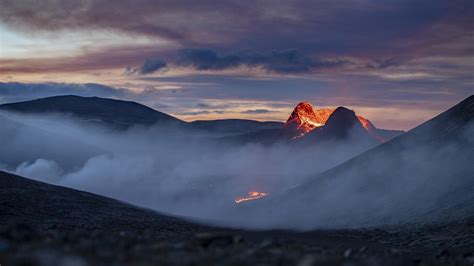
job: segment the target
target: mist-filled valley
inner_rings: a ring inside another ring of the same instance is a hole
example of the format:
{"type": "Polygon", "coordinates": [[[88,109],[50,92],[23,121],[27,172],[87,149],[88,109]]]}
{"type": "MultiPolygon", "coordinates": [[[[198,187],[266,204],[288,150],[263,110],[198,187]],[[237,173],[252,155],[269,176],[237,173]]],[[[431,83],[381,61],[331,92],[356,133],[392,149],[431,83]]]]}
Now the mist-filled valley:
{"type": "Polygon", "coordinates": [[[117,198],[128,202],[166,212],[194,217],[209,218],[222,218],[228,215],[228,210],[236,205],[234,198],[244,196],[250,191],[263,191],[271,194],[283,191],[302,182],[309,177],[338,164],[360,152],[361,148],[340,143],[336,145],[328,144],[316,151],[311,147],[296,147],[285,143],[279,143],[269,146],[256,143],[250,143],[242,145],[223,144],[214,140],[214,135],[197,136],[183,129],[162,127],[138,127],[123,131],[118,131],[81,124],[73,119],[57,116],[35,117],[2,113],[6,123],[2,123],[2,139],[5,143],[2,153],[11,163],[4,163],[3,169],[13,173],[42,181],[71,187],[117,198]],[[10,123],[22,125],[17,128],[8,128],[10,123]]]}
{"type": "MultiPolygon", "coordinates": [[[[401,223],[430,222],[441,208],[451,208],[457,204],[467,205],[441,218],[451,220],[472,210],[474,175],[472,164],[474,136],[473,101],[471,96],[460,105],[461,111],[438,117],[431,122],[384,143],[372,137],[350,110],[338,109],[324,119],[325,126],[304,123],[291,129],[292,115],[285,125],[276,123],[259,128],[243,128],[241,132],[232,133],[203,126],[196,127],[189,123],[161,123],[133,124],[118,127],[102,121],[125,120],[112,116],[105,120],[86,118],[65,112],[21,112],[3,109],[0,113],[1,170],[45,182],[100,194],[161,212],[188,217],[223,226],[270,229],[275,228],[301,229],[370,227],[401,223]],[[265,197],[236,203],[237,199],[246,197],[251,192],[264,193],[265,197]],[[312,127],[304,129],[301,125],[312,127]]],[[[297,106],[294,112],[302,122],[308,114],[303,111],[303,117],[297,106]]]]}

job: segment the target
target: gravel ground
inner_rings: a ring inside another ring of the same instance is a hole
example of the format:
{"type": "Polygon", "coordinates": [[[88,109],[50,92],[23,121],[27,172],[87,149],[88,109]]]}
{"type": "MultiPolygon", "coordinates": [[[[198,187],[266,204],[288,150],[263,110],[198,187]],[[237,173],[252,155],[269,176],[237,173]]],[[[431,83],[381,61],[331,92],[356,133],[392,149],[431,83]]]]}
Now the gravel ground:
{"type": "Polygon", "coordinates": [[[246,231],[209,227],[132,206],[122,202],[88,193],[38,182],[0,172],[0,261],[1,266],[18,265],[65,265],[72,266],[97,265],[305,265],[474,265],[474,219],[468,219],[451,224],[419,227],[408,226],[379,229],[300,232],[278,231],[246,231]]]}

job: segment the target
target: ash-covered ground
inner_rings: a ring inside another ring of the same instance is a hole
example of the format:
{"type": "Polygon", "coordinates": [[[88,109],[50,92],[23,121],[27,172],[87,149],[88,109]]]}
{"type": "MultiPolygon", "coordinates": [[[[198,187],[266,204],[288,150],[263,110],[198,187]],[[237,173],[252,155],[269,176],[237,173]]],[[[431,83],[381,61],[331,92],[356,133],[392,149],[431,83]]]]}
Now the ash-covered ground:
{"type": "Polygon", "coordinates": [[[211,227],[132,206],[122,202],[89,193],[47,184],[0,172],[0,218],[3,222],[0,227],[0,264],[5,265],[210,265],[472,265],[474,261],[474,217],[456,223],[420,226],[394,226],[387,228],[356,230],[336,230],[301,232],[279,231],[248,231],[211,227]]]}

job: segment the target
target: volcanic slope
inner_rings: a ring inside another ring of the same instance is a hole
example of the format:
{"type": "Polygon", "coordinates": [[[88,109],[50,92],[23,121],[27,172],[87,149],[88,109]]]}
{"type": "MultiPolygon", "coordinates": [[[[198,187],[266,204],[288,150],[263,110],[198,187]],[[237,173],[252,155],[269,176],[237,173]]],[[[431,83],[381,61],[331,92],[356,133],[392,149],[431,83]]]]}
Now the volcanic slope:
{"type": "Polygon", "coordinates": [[[282,194],[273,196],[261,201],[256,207],[260,215],[273,218],[264,221],[275,221],[274,226],[305,228],[326,227],[349,227],[376,226],[399,223],[440,223],[472,218],[474,214],[474,167],[472,163],[474,156],[474,96],[470,96],[457,105],[425,123],[394,139],[362,154],[336,167],[319,174],[310,180],[282,194]]]}

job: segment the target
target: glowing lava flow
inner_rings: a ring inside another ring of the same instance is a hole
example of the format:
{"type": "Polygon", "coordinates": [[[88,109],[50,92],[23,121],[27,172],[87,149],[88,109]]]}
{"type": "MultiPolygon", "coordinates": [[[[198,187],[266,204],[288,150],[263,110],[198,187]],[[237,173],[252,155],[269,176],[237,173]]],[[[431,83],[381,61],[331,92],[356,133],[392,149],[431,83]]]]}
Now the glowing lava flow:
{"type": "Polygon", "coordinates": [[[248,201],[254,200],[265,197],[265,196],[269,195],[269,193],[259,192],[253,191],[248,193],[248,196],[242,197],[238,197],[234,200],[237,204],[248,201]]]}

